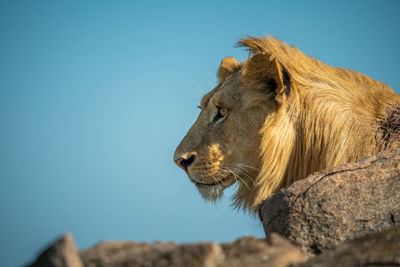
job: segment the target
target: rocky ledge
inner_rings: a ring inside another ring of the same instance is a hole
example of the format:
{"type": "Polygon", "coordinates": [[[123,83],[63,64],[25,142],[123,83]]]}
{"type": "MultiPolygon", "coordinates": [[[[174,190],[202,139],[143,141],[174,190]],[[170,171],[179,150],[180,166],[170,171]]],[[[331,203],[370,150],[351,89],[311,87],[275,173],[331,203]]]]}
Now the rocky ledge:
{"type": "Polygon", "coordinates": [[[263,202],[259,209],[261,219],[267,236],[274,231],[286,237],[303,250],[307,255],[311,256],[335,247],[346,240],[355,238],[370,233],[387,229],[394,225],[400,225],[400,149],[392,149],[367,158],[355,163],[340,165],[311,175],[274,194],[263,202]]]}
{"type": "Polygon", "coordinates": [[[278,235],[272,234],[270,241],[251,237],[245,237],[230,243],[221,244],[217,243],[209,243],[187,244],[179,245],[173,242],[163,243],[107,242],[101,243],[85,251],[78,251],[75,246],[71,236],[67,234],[58,240],[41,254],[36,261],[30,266],[60,266],[77,267],[88,266],[92,267],[97,266],[106,266],[110,267],[125,266],[142,266],[146,267],[165,266],[189,266],[193,267],[202,266],[230,266],[234,267],[245,266],[287,266],[287,265],[306,261],[306,258],[299,249],[295,247],[287,240],[278,235]]]}
{"type": "Polygon", "coordinates": [[[67,234],[45,249],[30,266],[66,266],[70,267],[93,266],[205,266],[305,266],[400,266],[400,149],[392,149],[351,164],[345,164],[313,174],[276,193],[264,201],[260,207],[260,218],[263,223],[266,234],[266,239],[247,237],[225,244],[213,243],[184,244],[166,243],[104,242],[84,251],[78,251],[71,236],[67,234]]]}

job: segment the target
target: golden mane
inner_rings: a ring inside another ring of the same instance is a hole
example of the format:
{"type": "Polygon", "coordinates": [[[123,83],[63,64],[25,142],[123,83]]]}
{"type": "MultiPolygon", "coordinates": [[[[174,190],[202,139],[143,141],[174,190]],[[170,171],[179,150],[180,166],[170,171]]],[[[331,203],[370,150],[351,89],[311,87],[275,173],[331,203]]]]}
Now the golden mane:
{"type": "MultiPolygon", "coordinates": [[[[262,138],[261,146],[262,160],[261,171],[255,181],[255,188],[251,195],[245,188],[239,189],[236,199],[237,206],[243,205],[247,208],[256,209],[260,202],[280,188],[286,186],[299,179],[303,178],[312,172],[320,170],[346,162],[353,162],[388,147],[380,136],[378,125],[384,121],[391,105],[399,107],[399,97],[386,85],[357,72],[329,66],[314,58],[309,57],[295,47],[286,44],[272,37],[266,38],[250,38],[239,41],[239,46],[246,47],[249,51],[251,56],[258,54],[267,54],[278,61],[289,73],[291,81],[291,93],[285,108],[281,108],[270,114],[261,130],[262,138]]],[[[246,63],[242,73],[246,73],[246,63]]]]}
{"type": "Polygon", "coordinates": [[[355,87],[368,88],[375,88],[392,91],[392,89],[383,83],[372,79],[358,72],[330,66],[317,59],[308,56],[295,47],[287,44],[271,36],[266,38],[252,37],[240,40],[237,45],[240,47],[245,47],[249,52],[251,56],[260,53],[265,53],[270,54],[272,58],[276,58],[290,73],[292,79],[298,84],[306,87],[313,86],[317,83],[320,83],[335,88],[341,88],[345,90],[349,90],[355,92],[351,89],[355,87]]]}

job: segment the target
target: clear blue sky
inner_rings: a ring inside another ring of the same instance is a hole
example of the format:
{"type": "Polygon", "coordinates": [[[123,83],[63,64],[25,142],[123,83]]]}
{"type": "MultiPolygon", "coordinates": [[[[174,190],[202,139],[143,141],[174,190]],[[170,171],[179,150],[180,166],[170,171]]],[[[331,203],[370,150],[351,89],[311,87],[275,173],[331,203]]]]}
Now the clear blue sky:
{"type": "Polygon", "coordinates": [[[2,266],[18,266],[26,263],[49,242],[66,231],[71,232],[80,248],[86,248],[102,240],[168,241],[189,242],[208,240],[229,241],[244,235],[263,236],[263,230],[257,219],[232,209],[229,202],[234,190],[228,190],[223,200],[215,205],[203,201],[196,189],[172,160],[174,150],[198,115],[198,105],[202,95],[216,85],[216,73],[219,62],[224,56],[234,56],[242,60],[247,57],[247,52],[234,47],[234,43],[247,35],[261,36],[271,34],[332,65],[353,69],[386,83],[394,89],[400,89],[399,61],[400,57],[400,1],[269,1],[159,1],[0,1],[0,257],[2,266]]]}

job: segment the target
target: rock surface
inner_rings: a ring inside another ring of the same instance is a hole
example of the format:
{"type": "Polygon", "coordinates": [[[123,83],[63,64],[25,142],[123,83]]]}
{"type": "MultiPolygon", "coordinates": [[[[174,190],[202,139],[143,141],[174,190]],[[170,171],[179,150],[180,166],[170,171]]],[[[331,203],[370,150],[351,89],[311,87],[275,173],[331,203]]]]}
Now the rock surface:
{"type": "Polygon", "coordinates": [[[363,266],[400,266],[400,227],[394,225],[388,229],[380,232],[370,233],[362,237],[345,241],[335,249],[329,250],[316,257],[310,259],[306,262],[306,257],[286,239],[274,233],[270,235],[270,243],[263,239],[245,237],[233,242],[224,244],[212,243],[204,243],[179,245],[172,242],[166,243],[104,242],[85,251],[77,252],[71,236],[64,236],[38,257],[37,261],[32,266],[76,267],[87,266],[91,267],[116,266],[142,266],[146,267],[153,266],[188,266],[192,267],[201,266],[209,267],[216,266],[230,266],[234,267],[245,266],[258,266],[317,267],[352,266],[356,267],[363,266]]]}
{"type": "Polygon", "coordinates": [[[364,159],[358,162],[350,164],[345,164],[313,174],[281,190],[270,197],[261,204],[259,212],[267,237],[274,231],[288,238],[310,256],[335,247],[345,240],[352,239],[365,234],[386,229],[395,224],[400,224],[400,149],[392,149],[364,159]]]}
{"type": "Polygon", "coordinates": [[[352,240],[346,241],[337,248],[333,250],[327,251],[306,263],[299,265],[302,267],[322,267],[351,266],[357,267],[362,266],[400,266],[400,227],[391,227],[390,229],[380,232],[367,234],[366,236],[352,240]]]}
{"type": "Polygon", "coordinates": [[[306,257],[286,239],[274,234],[271,243],[267,243],[266,239],[261,239],[249,237],[245,237],[230,243],[223,244],[213,243],[206,243],[178,245],[174,243],[156,243],[110,242],[102,243],[86,251],[82,251],[80,254],[85,266],[148,266],[189,266],[193,267],[200,266],[205,266],[209,267],[216,266],[285,266],[306,261],[306,257]]]}
{"type": "MultiPolygon", "coordinates": [[[[215,243],[209,243],[187,244],[179,245],[173,242],[163,243],[107,242],[101,243],[85,251],[71,251],[74,255],[68,255],[68,259],[74,258],[76,261],[65,260],[64,253],[56,253],[58,257],[54,257],[53,253],[44,253],[40,255],[35,263],[30,266],[78,267],[82,266],[82,261],[84,266],[92,267],[143,266],[147,267],[164,266],[188,266],[193,267],[202,266],[206,267],[221,266],[237,267],[242,266],[269,266],[274,267],[287,266],[291,264],[298,264],[306,261],[306,257],[299,249],[295,247],[287,240],[275,234],[273,234],[269,243],[265,239],[261,239],[250,237],[245,237],[232,242],[223,244],[215,243]]],[[[45,251],[59,251],[60,241],[58,241],[45,251]]],[[[68,235],[68,240],[72,240],[68,235]]]]}

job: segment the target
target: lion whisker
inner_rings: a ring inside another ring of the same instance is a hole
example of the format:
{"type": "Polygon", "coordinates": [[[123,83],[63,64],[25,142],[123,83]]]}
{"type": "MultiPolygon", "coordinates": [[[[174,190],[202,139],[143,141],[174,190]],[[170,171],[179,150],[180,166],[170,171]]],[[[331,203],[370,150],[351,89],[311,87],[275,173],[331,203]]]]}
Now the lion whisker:
{"type": "Polygon", "coordinates": [[[246,164],[244,163],[237,163],[236,166],[239,167],[244,167],[246,169],[251,169],[256,171],[260,171],[260,169],[246,164]]]}
{"type": "MultiPolygon", "coordinates": [[[[241,167],[240,164],[237,164],[236,167],[232,167],[235,168],[238,172],[242,173],[248,177],[251,182],[252,182],[253,186],[255,186],[255,183],[252,176],[250,176],[249,172],[245,167],[241,167]]],[[[248,167],[250,167],[249,165],[248,167]]]]}
{"type": "Polygon", "coordinates": [[[224,170],[233,175],[237,182],[239,179],[247,188],[250,192],[251,191],[250,187],[248,185],[240,175],[230,168],[224,168],[224,170]]]}

